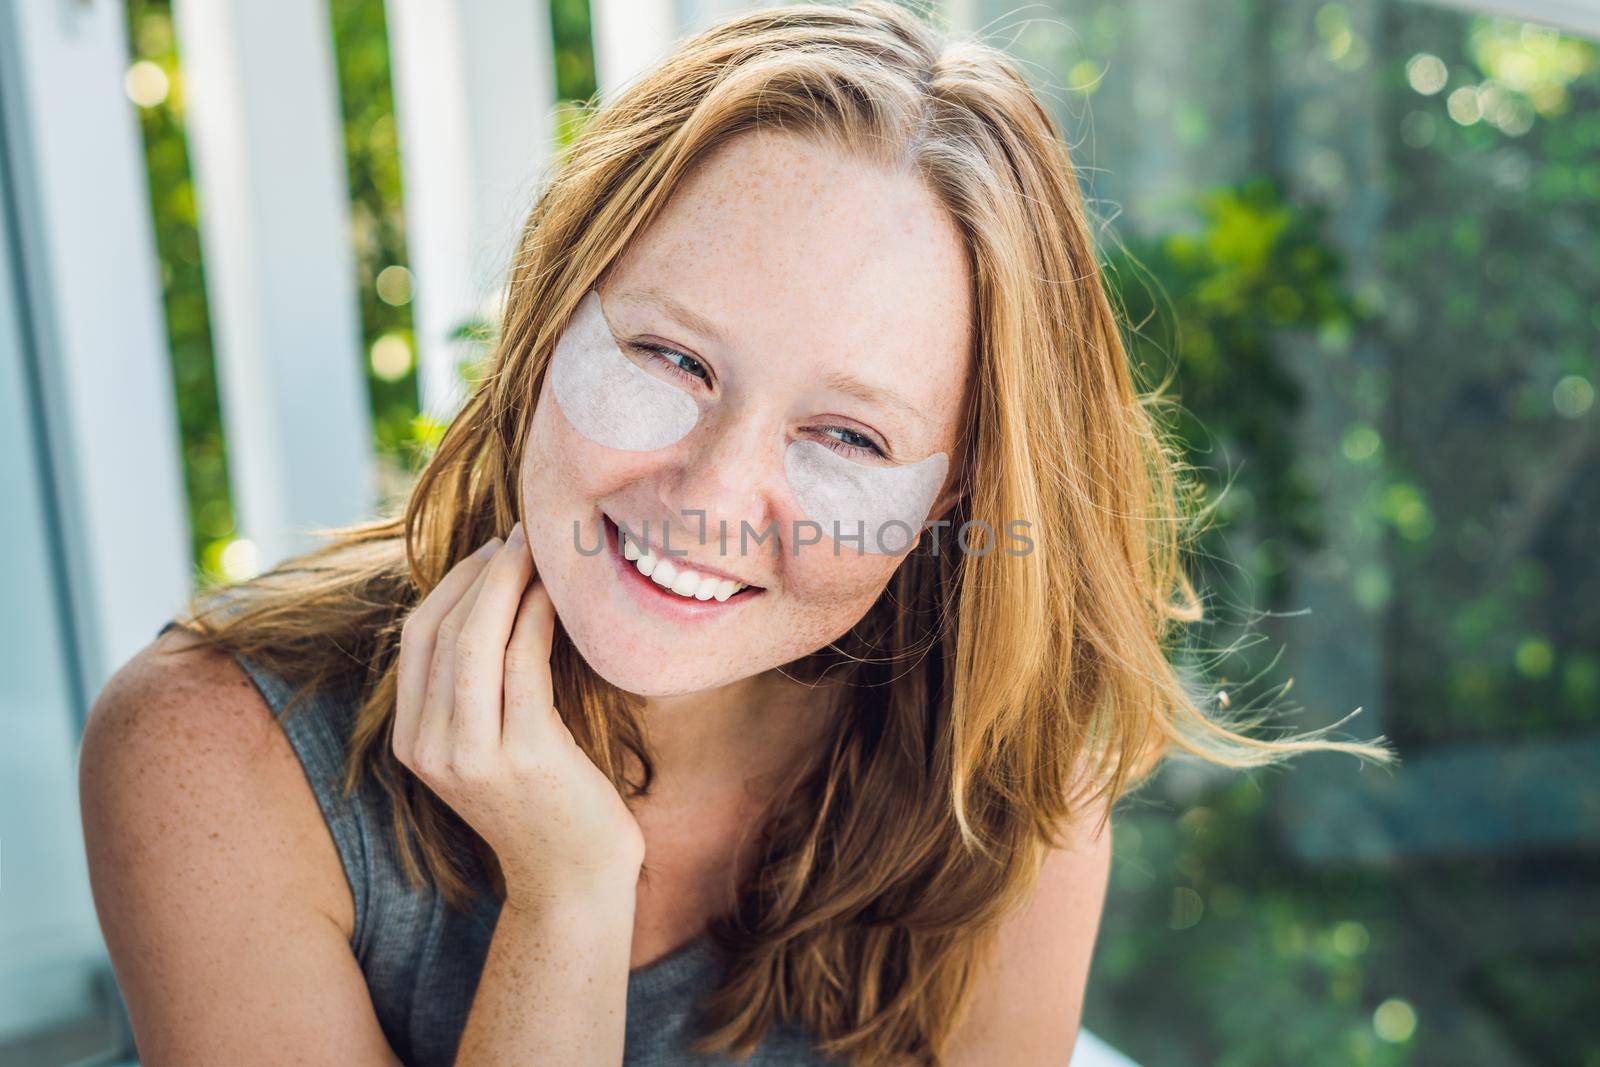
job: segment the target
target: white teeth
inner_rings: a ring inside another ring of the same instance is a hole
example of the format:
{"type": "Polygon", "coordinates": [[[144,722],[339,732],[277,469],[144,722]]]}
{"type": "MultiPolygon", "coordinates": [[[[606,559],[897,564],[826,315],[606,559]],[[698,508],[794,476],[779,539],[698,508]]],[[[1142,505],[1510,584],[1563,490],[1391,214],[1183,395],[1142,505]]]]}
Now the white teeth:
{"type": "Polygon", "coordinates": [[[747,585],[732,580],[702,575],[688,568],[680,568],[669,560],[656,557],[627,537],[622,536],[622,553],[640,572],[665,589],[685,598],[703,601],[714,599],[722,603],[747,585]]]}

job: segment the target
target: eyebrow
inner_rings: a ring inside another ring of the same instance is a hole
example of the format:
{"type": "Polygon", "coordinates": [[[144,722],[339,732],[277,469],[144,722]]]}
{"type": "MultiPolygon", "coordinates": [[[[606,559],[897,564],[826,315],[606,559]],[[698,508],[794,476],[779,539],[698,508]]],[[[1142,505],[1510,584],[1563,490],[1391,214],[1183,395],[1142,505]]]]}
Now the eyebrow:
{"type": "Polygon", "coordinates": [[[868,404],[875,404],[899,409],[903,415],[922,421],[922,411],[902,395],[892,389],[873,385],[840,371],[829,371],[819,378],[823,385],[859,399],[868,404]]]}
{"type": "Polygon", "coordinates": [[[671,294],[655,286],[643,286],[626,293],[628,297],[652,304],[688,328],[718,343],[726,346],[728,342],[722,331],[712,322],[680,301],[671,294]]]}

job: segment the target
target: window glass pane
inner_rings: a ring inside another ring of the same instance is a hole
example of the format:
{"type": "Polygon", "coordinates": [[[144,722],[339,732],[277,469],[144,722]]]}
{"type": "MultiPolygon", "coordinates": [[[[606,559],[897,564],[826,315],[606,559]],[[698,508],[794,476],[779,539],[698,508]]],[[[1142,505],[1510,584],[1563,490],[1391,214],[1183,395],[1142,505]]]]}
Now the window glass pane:
{"type": "Polygon", "coordinates": [[[1185,436],[1222,502],[1200,566],[1216,621],[1203,643],[1223,647],[1248,630],[1258,637],[1211,668],[1235,684],[1235,702],[1276,700],[1297,730],[1328,724],[1360,705],[1342,736],[1388,735],[1404,761],[1394,772],[1321,755],[1252,777],[1175,763],[1120,812],[1111,898],[1090,988],[1085,1024],[1143,1063],[1185,1065],[1600,1062],[1600,1020],[1584,1008],[1600,987],[1600,818],[1600,478],[1594,401],[1600,345],[1600,52],[1594,42],[1529,24],[1418,3],[1066,0],[1048,5],[980,4],[978,15],[1048,89],[1101,218],[1117,289],[1140,328],[1138,358],[1162,368],[1177,359],[1185,436]]]}

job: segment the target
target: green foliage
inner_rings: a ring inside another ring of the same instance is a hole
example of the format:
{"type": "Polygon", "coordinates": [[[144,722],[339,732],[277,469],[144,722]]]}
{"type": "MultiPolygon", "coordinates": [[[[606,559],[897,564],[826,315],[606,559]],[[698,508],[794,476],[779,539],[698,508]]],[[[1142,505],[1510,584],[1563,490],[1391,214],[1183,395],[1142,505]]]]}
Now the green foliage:
{"type": "Polygon", "coordinates": [[[1278,607],[1286,600],[1289,552],[1320,544],[1317,488],[1296,460],[1294,423],[1302,405],[1301,391],[1283,359],[1283,336],[1294,330],[1321,337],[1347,338],[1360,326],[1360,310],[1342,283],[1343,258],[1323,235],[1326,211],[1289,204],[1271,181],[1259,176],[1235,187],[1220,187],[1194,197],[1197,228],[1148,237],[1130,236],[1108,264],[1129,323],[1144,324],[1130,334],[1130,354],[1153,383],[1175,368],[1183,402],[1175,426],[1189,457],[1207,457],[1199,469],[1217,502],[1217,525],[1198,546],[1206,559],[1226,560],[1231,552],[1221,539],[1223,530],[1249,530],[1257,546],[1262,600],[1278,607]]]}
{"type": "Polygon", "coordinates": [[[1392,483],[1377,503],[1380,518],[1394,528],[1396,594],[1405,600],[1410,655],[1395,663],[1394,700],[1400,708],[1427,709],[1397,724],[1401,741],[1434,742],[1489,736],[1558,736],[1600,725],[1592,680],[1600,623],[1600,572],[1592,563],[1593,532],[1600,528],[1600,501],[1594,492],[1593,399],[1600,334],[1600,46],[1530,25],[1421,12],[1405,22],[1395,59],[1425,49],[1439,53],[1450,80],[1435,96],[1423,96],[1401,83],[1393,96],[1396,167],[1407,179],[1396,184],[1381,252],[1385,273],[1406,283],[1388,299],[1378,341],[1393,354],[1388,455],[1392,483]]]}
{"type": "MultiPolygon", "coordinates": [[[[1383,730],[1414,764],[1448,743],[1493,744],[1514,767],[1519,745],[1538,738],[1592,737],[1600,715],[1600,620],[1592,546],[1600,522],[1592,427],[1600,332],[1600,66],[1595,45],[1527,26],[1405,4],[1382,7],[1379,36],[1365,42],[1346,5],[1324,4],[1302,25],[1297,8],[1218,1],[1207,13],[1271,12],[1273,71],[1255,82],[1287,97],[1306,90],[1286,72],[1327,61],[1306,113],[1372,98],[1383,150],[1361,179],[1378,189],[1329,184],[1345,203],[1337,214],[1280,193],[1289,140],[1327,174],[1350,174],[1369,147],[1365,114],[1346,130],[1258,129],[1270,178],[1248,178],[1195,200],[1195,228],[1131,240],[1112,277],[1137,329],[1132,351],[1154,380],[1173,368],[1183,406],[1176,425],[1220,509],[1200,551],[1206,561],[1242,574],[1266,609],[1302,607],[1306,561],[1337,532],[1383,538],[1383,570],[1349,572],[1349,597],[1371,612],[1382,659],[1383,730]],[[1355,289],[1329,244],[1335,226],[1358,225],[1377,202],[1375,284],[1355,289]],[[1338,406],[1308,404],[1295,369],[1317,360],[1320,380],[1337,382],[1353,418],[1330,433],[1305,421],[1338,406]],[[1327,508],[1329,475],[1367,486],[1354,510],[1327,508]]],[[[1600,1025],[1577,1008],[1600,982],[1600,923],[1592,917],[1595,853],[1496,846],[1389,861],[1309,862],[1294,838],[1298,826],[1348,817],[1368,785],[1355,773],[1324,776],[1320,792],[1288,789],[1301,767],[1244,778],[1174,765],[1118,813],[1112,883],[1084,1019],[1139,1062],[1168,1065],[1600,1063],[1600,1025]]],[[[1578,780],[1540,782],[1556,813],[1588,794],[1578,780]]],[[[1359,654],[1362,634],[1333,633],[1340,646],[1312,656],[1335,664],[1359,654]]],[[[1245,654],[1222,665],[1224,676],[1251,677],[1261,665],[1245,654]]],[[[1204,93],[1191,93],[1185,115],[1207,114],[1204,93]]],[[[1228,119],[1214,110],[1203,125],[1219,131],[1228,119]]],[[[1138,148],[1103,163],[1114,173],[1138,148]]]]}
{"type": "Polygon", "coordinates": [[[591,38],[589,0],[550,0],[552,43],[554,48],[558,99],[562,101],[587,100],[594,94],[597,86],[591,38]]]}
{"type": "MultiPolygon", "coordinates": [[[[1275,847],[1266,806],[1271,784],[1236,776],[1200,802],[1173,807],[1130,804],[1116,822],[1114,876],[1086,1017],[1143,1062],[1240,1066],[1291,1063],[1308,1067],[1409,1064],[1407,1051],[1376,1037],[1370,1016],[1389,991],[1369,976],[1397,948],[1383,938],[1388,921],[1376,884],[1355,877],[1340,891],[1308,881],[1275,847]],[[1124,1039],[1118,1020],[1145,1019],[1136,1038],[1124,1039]],[[1170,1027],[1155,1026],[1154,1013],[1174,1020],[1170,1027]]],[[[1287,606],[1291,556],[1322,545],[1322,495],[1303,465],[1296,428],[1305,399],[1286,358],[1286,345],[1296,338],[1342,347],[1369,324],[1370,314],[1346,287],[1344,259],[1327,237],[1327,210],[1290,202],[1272,180],[1259,176],[1192,196],[1193,226],[1151,237],[1132,236],[1109,257],[1110,278],[1130,326],[1130,354],[1148,383],[1174,373],[1182,403],[1172,424],[1218,510],[1197,547],[1203,587],[1225,586],[1228,568],[1253,578],[1260,607],[1287,606]]],[[[1226,678],[1255,678],[1267,668],[1248,644],[1208,668],[1226,678]]],[[[1205,632],[1225,646],[1226,622],[1215,622],[1205,632]]]]}
{"type": "Polygon", "coordinates": [[[419,414],[414,335],[412,329],[409,274],[399,274],[406,269],[401,173],[384,6],[367,0],[332,0],[330,7],[342,111],[347,176],[350,193],[350,221],[360,303],[366,373],[378,456],[393,482],[419,468],[425,448],[419,414]],[[387,269],[405,284],[379,285],[379,277],[387,269]]]}
{"type": "Polygon", "coordinates": [[[130,36],[134,60],[154,64],[164,74],[168,88],[163,100],[138,110],[144,141],[183,456],[183,471],[197,584],[209,584],[222,578],[221,554],[234,537],[235,518],[227,476],[227,454],[221,423],[194,191],[183,127],[183,88],[169,6],[165,0],[128,0],[130,36]]]}
{"type": "Polygon", "coordinates": [[[1279,856],[1263,822],[1271,794],[1258,781],[1235,779],[1176,818],[1136,807],[1116,821],[1112,906],[1103,925],[1088,1007],[1088,1025],[1102,1027],[1117,1018],[1144,1020],[1136,1037],[1114,1025],[1100,1031],[1144,1064],[1351,1066],[1412,1063],[1407,1050],[1376,1037],[1371,1015],[1397,988],[1391,977],[1404,962],[1380,885],[1358,876],[1309,877],[1279,856]]]}

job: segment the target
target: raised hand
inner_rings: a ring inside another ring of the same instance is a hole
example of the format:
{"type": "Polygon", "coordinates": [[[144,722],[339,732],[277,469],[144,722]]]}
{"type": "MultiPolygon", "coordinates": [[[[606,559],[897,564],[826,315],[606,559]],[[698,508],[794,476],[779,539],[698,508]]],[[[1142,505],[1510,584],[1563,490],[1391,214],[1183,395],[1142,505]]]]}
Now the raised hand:
{"type": "Polygon", "coordinates": [[[579,747],[553,704],[550,655],[555,613],[544,584],[532,576],[533,560],[520,522],[502,544],[497,537],[458,563],[409,615],[403,626],[398,672],[398,704],[392,739],[394,754],[493,848],[505,878],[507,906],[537,908],[635,884],[645,851],[640,827],[610,780],[579,747]]]}

